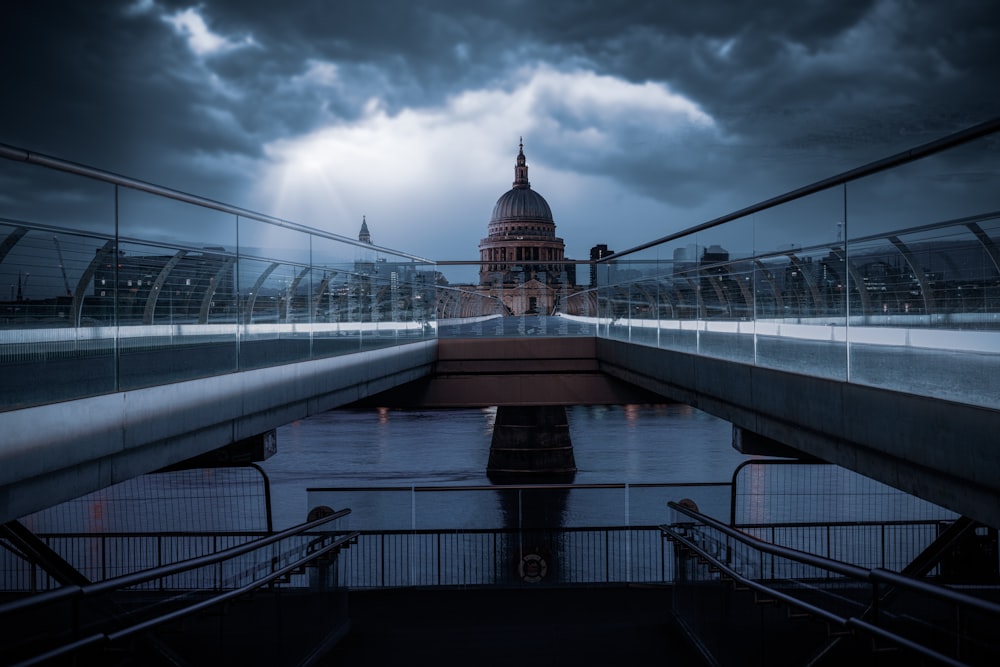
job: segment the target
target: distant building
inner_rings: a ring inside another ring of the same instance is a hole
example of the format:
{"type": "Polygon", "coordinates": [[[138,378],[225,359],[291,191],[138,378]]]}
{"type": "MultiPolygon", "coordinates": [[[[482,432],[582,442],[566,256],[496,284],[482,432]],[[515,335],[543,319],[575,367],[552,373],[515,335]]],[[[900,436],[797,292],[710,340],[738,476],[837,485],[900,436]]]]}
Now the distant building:
{"type": "Polygon", "coordinates": [[[366,220],[366,216],[363,216],[362,226],[361,227],[358,238],[359,241],[369,244],[373,244],[373,243],[367,224],[366,220]]]}
{"type": "MultiPolygon", "coordinates": [[[[609,250],[607,244],[598,244],[591,248],[590,253],[590,259],[592,262],[614,254],[615,251],[609,250]]],[[[592,288],[598,286],[598,267],[592,264],[590,267],[590,275],[589,286],[592,288]]]]}
{"type": "Polygon", "coordinates": [[[531,188],[528,178],[528,168],[522,142],[515,162],[513,187],[497,199],[488,226],[488,236],[480,241],[480,283],[477,292],[500,299],[509,313],[514,315],[554,313],[562,290],[573,287],[576,281],[575,265],[565,263],[563,239],[555,235],[556,228],[550,207],[542,195],[531,188]]]}
{"type": "Polygon", "coordinates": [[[125,321],[140,320],[148,325],[157,322],[206,322],[211,317],[230,317],[234,313],[237,302],[235,275],[235,257],[220,247],[207,247],[200,251],[181,250],[172,255],[128,255],[123,251],[114,254],[97,251],[100,261],[95,264],[93,287],[94,302],[105,304],[101,313],[113,313],[111,302],[116,299],[117,318],[125,321]]]}

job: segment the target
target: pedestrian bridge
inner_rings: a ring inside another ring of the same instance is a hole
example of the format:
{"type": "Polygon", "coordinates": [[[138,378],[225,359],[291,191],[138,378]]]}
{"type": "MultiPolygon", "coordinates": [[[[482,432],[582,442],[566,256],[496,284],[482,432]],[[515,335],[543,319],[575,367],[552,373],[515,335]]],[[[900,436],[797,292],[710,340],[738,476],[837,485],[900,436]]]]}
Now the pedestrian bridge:
{"type": "Polygon", "coordinates": [[[502,305],[446,274],[451,266],[12,147],[0,147],[0,178],[19,185],[0,207],[0,276],[11,292],[0,304],[0,521],[7,521],[135,476],[257,438],[290,421],[356,401],[402,406],[561,405],[669,400],[684,402],[734,423],[734,445],[746,451],[818,458],[862,473],[997,528],[1000,522],[1000,249],[1000,186],[982,166],[983,148],[1000,129],[995,120],[595,262],[593,287],[578,289],[565,282],[556,312],[506,317],[502,305]]]}

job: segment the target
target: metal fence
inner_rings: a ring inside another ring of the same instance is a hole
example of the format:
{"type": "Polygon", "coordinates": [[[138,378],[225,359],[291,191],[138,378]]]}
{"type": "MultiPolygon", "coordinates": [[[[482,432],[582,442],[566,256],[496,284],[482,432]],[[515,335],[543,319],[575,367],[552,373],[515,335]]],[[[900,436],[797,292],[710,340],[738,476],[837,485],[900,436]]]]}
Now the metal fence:
{"type": "Polygon", "coordinates": [[[672,549],[655,526],[633,526],[524,530],[434,530],[361,532],[356,545],[342,554],[338,564],[338,585],[350,589],[428,586],[453,587],[582,584],[663,583],[673,580],[672,549]]]}
{"type": "MultiPolygon", "coordinates": [[[[143,475],[21,518],[19,522],[37,535],[70,566],[89,580],[96,582],[213,553],[257,539],[271,533],[269,482],[263,471],[255,466],[182,470],[143,475]]],[[[58,587],[58,583],[39,565],[22,558],[6,539],[0,538],[0,591],[42,591],[58,587]]],[[[213,578],[205,586],[214,587],[213,578]]]]}
{"type": "MultiPolygon", "coordinates": [[[[768,542],[863,567],[901,571],[956,518],[955,514],[835,466],[778,460],[753,460],[738,466],[730,482],[706,484],[638,484],[358,488],[308,489],[310,507],[353,508],[340,529],[360,532],[356,543],[339,556],[337,584],[351,588],[379,588],[403,586],[484,586],[636,583],[669,583],[675,579],[673,552],[656,527],[666,516],[667,502],[685,498],[710,517],[730,514],[728,525],[768,542]]],[[[254,468],[192,470],[147,475],[24,518],[23,523],[89,581],[101,581],[217,552],[268,535],[267,478],[254,468]]],[[[58,585],[41,567],[22,558],[4,541],[0,541],[0,589],[8,591],[45,591],[58,585]]],[[[222,586],[227,578],[226,572],[204,570],[205,582],[156,582],[154,586],[222,586]]]]}
{"type": "Polygon", "coordinates": [[[791,460],[750,460],[737,467],[733,475],[730,517],[730,525],[748,534],[768,542],[867,568],[878,567],[900,571],[923,551],[946,526],[958,518],[956,513],[851,471],[829,464],[791,460]]]}

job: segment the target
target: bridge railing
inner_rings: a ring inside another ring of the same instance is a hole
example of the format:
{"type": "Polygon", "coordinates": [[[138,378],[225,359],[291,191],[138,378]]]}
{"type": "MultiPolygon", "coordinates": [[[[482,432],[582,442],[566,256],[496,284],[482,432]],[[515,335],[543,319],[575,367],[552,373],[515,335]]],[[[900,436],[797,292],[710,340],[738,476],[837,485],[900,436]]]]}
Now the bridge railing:
{"type": "MultiPolygon", "coordinates": [[[[0,635],[4,648],[4,664],[32,665],[73,655],[87,664],[99,664],[105,651],[121,651],[153,629],[181,626],[183,620],[209,611],[225,614],[234,601],[280,588],[288,592],[308,592],[306,604],[312,604],[314,613],[329,613],[329,597],[337,593],[333,580],[337,555],[353,543],[357,533],[342,531],[332,523],[351,513],[347,508],[276,533],[218,536],[209,552],[204,551],[208,535],[133,535],[125,547],[135,549],[137,543],[154,546],[170,553],[158,555],[158,565],[93,582],[70,571],[59,587],[34,595],[6,594],[0,606],[0,635]]],[[[222,627],[211,640],[236,651],[233,643],[248,643],[245,633],[222,627]]],[[[20,532],[7,525],[2,526],[3,548],[17,554],[25,548],[19,540],[20,532]]],[[[281,646],[282,650],[309,650],[308,644],[291,647],[281,646]]],[[[120,562],[137,553],[125,551],[117,556],[120,562]]],[[[318,638],[327,632],[332,617],[327,618],[318,638]]],[[[271,635],[274,643],[283,644],[281,632],[271,635]]],[[[268,628],[258,628],[258,635],[267,636],[268,628]]],[[[262,646],[266,656],[276,647],[262,646]]],[[[115,536],[102,536],[112,544],[115,536]]],[[[269,664],[283,664],[269,659],[269,664]]],[[[198,630],[187,630],[197,636],[198,630]]]]}
{"type": "Polygon", "coordinates": [[[349,499],[355,502],[345,527],[359,530],[357,543],[341,562],[338,583],[349,588],[375,588],[405,586],[490,586],[660,582],[672,580],[671,557],[657,531],[667,501],[678,496],[695,498],[703,506],[724,514],[729,502],[729,482],[658,484],[551,484],[487,486],[422,486],[371,488],[307,488],[309,507],[336,507],[349,499]]]}
{"type": "Polygon", "coordinates": [[[738,467],[729,483],[556,484],[523,486],[443,486],[310,488],[306,491],[310,508],[352,506],[352,513],[344,527],[358,529],[358,542],[341,560],[338,583],[349,588],[376,588],[406,586],[503,586],[673,582],[676,574],[670,543],[659,540],[658,527],[668,504],[681,498],[709,516],[730,517],[729,525],[782,546],[834,556],[858,566],[903,569],[935,539],[941,526],[955,520],[954,514],[830,465],[754,462],[738,467]]]}
{"type": "Polygon", "coordinates": [[[440,275],[429,260],[174,190],[0,144],[0,198],[0,410],[354,352],[435,337],[437,313],[469,311],[468,299],[456,299],[439,285],[440,275]]]}
{"type": "Polygon", "coordinates": [[[599,287],[570,295],[562,312],[594,321],[599,336],[739,362],[1000,408],[996,361],[1000,346],[1000,176],[996,147],[1000,119],[859,168],[598,261],[599,287]]]}
{"type": "MultiPolygon", "coordinates": [[[[674,543],[677,556],[674,609],[696,636],[719,659],[733,652],[732,634],[725,632],[727,620],[708,610],[703,601],[716,597],[712,594],[732,588],[726,608],[736,608],[735,595],[751,597],[756,605],[785,607],[781,614],[789,624],[799,622],[798,633],[809,632],[799,618],[827,624],[828,634],[821,639],[827,646],[859,636],[871,642],[872,649],[902,649],[939,664],[965,665],[994,664],[1000,654],[995,629],[1000,616],[1000,605],[994,601],[994,587],[964,588],[947,585],[877,567],[864,567],[764,541],[681,504],[670,503],[674,522],[662,526],[665,536],[674,543]]],[[[808,651],[814,657],[822,643],[808,651]]]]}

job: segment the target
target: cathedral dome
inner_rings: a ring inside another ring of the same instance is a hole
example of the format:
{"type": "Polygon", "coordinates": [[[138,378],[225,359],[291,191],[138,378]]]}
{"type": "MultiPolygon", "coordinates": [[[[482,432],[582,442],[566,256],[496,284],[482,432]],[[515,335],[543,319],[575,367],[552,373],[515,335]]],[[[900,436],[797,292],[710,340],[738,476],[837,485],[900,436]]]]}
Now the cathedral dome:
{"type": "Polygon", "coordinates": [[[497,201],[492,211],[491,222],[500,222],[524,220],[549,222],[553,221],[551,210],[547,202],[541,195],[527,187],[515,187],[502,195],[497,201]]]}
{"type": "Polygon", "coordinates": [[[575,264],[565,262],[565,242],[555,234],[556,228],[548,202],[530,187],[527,164],[521,141],[515,165],[513,187],[497,199],[488,227],[488,236],[480,240],[480,291],[500,300],[508,314],[519,315],[530,313],[554,313],[558,294],[563,285],[575,285],[575,264]]]}
{"type": "Polygon", "coordinates": [[[491,223],[524,221],[553,223],[551,210],[544,197],[531,189],[528,179],[528,170],[522,142],[520,148],[515,167],[515,178],[512,189],[503,194],[497,201],[492,212],[491,223]]]}

